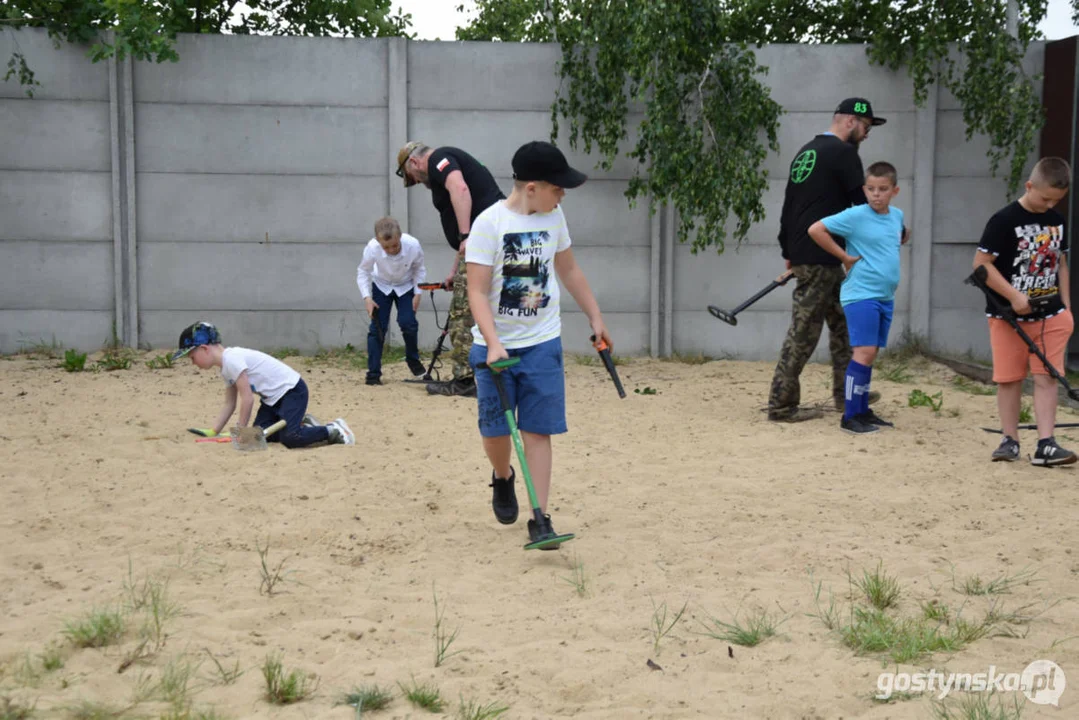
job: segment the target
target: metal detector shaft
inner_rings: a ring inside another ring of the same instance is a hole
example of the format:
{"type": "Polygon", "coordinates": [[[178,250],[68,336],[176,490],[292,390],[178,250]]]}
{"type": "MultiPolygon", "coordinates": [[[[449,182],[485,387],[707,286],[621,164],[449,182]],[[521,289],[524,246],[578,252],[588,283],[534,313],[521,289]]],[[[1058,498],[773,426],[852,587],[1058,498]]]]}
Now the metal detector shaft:
{"type": "Polygon", "coordinates": [[[1042,351],[1028,334],[1022,329],[1014,311],[1010,306],[1006,307],[997,298],[988,287],[986,281],[988,274],[986,266],[982,265],[975,269],[965,282],[972,284],[980,289],[994,308],[1013,328],[1035,356],[1042,362],[1049,374],[1064,387],[1069,397],[1075,400],[1079,400],[1079,392],[1073,389],[1065,378],[1050,362],[1042,351]]]}
{"type": "MultiPolygon", "coordinates": [[[[1054,426],[1054,428],[1075,428],[1079,427],[1079,423],[1059,423],[1054,426]]],[[[1037,424],[1023,424],[1018,426],[1018,429],[1023,430],[1037,430],[1037,424]]],[[[1004,430],[997,428],[982,427],[981,429],[986,432],[998,434],[1002,434],[1004,430]]]]}
{"type": "Polygon", "coordinates": [[[538,519],[542,516],[526,459],[524,446],[515,419],[512,407],[501,377],[501,371],[520,362],[520,358],[511,358],[507,360],[498,361],[496,367],[491,367],[485,362],[477,365],[477,369],[485,369],[490,370],[510,432],[512,440],[522,471],[531,506],[538,519]]]}
{"type": "Polygon", "coordinates": [[[792,270],[787,270],[770,283],[770,284],[730,311],[726,311],[714,306],[708,306],[709,312],[715,317],[736,326],[737,324],[736,316],[743,311],[777,288],[786,284],[793,276],[792,270]]]}

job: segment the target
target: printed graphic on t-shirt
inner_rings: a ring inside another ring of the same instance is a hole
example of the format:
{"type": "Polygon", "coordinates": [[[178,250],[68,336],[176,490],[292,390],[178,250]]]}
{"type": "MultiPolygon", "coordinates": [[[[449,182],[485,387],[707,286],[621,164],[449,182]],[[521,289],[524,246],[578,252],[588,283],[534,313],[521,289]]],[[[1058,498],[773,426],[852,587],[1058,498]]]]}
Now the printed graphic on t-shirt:
{"type": "Polygon", "coordinates": [[[539,310],[546,307],[551,299],[548,290],[550,278],[549,260],[542,260],[543,248],[551,240],[548,231],[506,233],[502,239],[504,258],[502,269],[503,281],[498,310],[499,315],[515,315],[521,317],[537,316],[539,310]]]}
{"type": "Polygon", "coordinates": [[[791,179],[794,183],[799,184],[805,181],[812,173],[815,167],[816,159],[817,154],[815,150],[809,149],[798,155],[793,162],[791,168],[791,179]]]}
{"type": "Polygon", "coordinates": [[[1032,298],[1059,293],[1057,281],[1063,230],[1063,226],[1043,226],[1037,223],[1014,228],[1019,241],[1013,264],[1012,286],[1032,298]]]}

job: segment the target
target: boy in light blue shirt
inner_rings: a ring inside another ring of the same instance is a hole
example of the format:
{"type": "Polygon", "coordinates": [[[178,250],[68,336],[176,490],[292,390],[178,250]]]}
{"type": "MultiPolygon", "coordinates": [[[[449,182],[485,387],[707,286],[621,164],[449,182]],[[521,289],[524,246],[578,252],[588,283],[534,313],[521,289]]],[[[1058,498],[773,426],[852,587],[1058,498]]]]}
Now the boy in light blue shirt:
{"type": "Polygon", "coordinates": [[[903,212],[889,203],[899,192],[896,167],[886,162],[876,162],[868,168],[864,188],[867,204],[854,206],[813,224],[807,232],[816,243],[843,263],[847,276],[841,288],[840,299],[846,316],[853,356],[846,373],[845,407],[840,429],[853,434],[875,433],[882,427],[894,427],[893,423],[881,419],[869,408],[868,397],[873,363],[880,348],[885,348],[894,310],[894,296],[900,280],[900,246],[907,241],[903,212]],[[833,234],[846,239],[845,249],[835,241],[833,234]]]}

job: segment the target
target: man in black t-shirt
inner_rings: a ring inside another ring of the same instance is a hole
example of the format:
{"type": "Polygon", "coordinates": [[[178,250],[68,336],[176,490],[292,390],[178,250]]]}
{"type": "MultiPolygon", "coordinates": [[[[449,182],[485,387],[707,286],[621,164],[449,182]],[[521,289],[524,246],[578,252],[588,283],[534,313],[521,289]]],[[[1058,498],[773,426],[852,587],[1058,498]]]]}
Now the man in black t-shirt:
{"type": "MultiPolygon", "coordinates": [[[[1021,198],[995,213],[987,223],[975,255],[973,266],[987,268],[986,285],[1001,309],[1009,307],[1028,335],[1058,372],[1064,369],[1068,342],[1074,327],[1071,309],[1070,276],[1067,260],[1068,243],[1063,216],[1052,208],[1065,197],[1070,187],[1071,170],[1066,160],[1051,157],[1040,160],[1035,166],[1021,198]]],[[[1077,454],[1058,445],[1054,437],[1058,393],[1055,379],[988,297],[985,311],[989,319],[990,340],[1003,440],[992,455],[992,461],[1014,461],[1020,458],[1018,427],[1023,382],[1029,371],[1034,377],[1034,408],[1039,439],[1032,463],[1043,467],[1076,463],[1077,454]]]]}
{"type": "Polygon", "coordinates": [[[828,132],[818,135],[800,149],[792,162],[780,219],[779,241],[786,264],[798,282],[793,294],[792,321],[779,357],[769,395],[768,416],[772,421],[795,422],[820,417],[820,411],[800,408],[800,374],[815,349],[826,321],[830,332],[829,346],[833,367],[833,393],[837,409],[844,408],[846,371],[852,356],[844,313],[840,301],[840,287],[846,275],[840,261],[820,248],[808,235],[808,228],[822,218],[835,214],[853,205],[865,203],[863,169],[857,147],[868,135],[873,126],[884,124],[885,120],[875,116],[868,101],[862,98],[851,98],[839,103],[828,132]]]}
{"type": "Polygon", "coordinates": [[[433,204],[439,213],[446,240],[457,253],[446,283],[454,288],[448,318],[453,372],[451,381],[428,383],[427,390],[429,394],[475,396],[476,390],[468,358],[472,342],[471,328],[473,323],[467,299],[465,249],[471,226],[478,215],[505,196],[488,170],[468,153],[453,147],[431,148],[419,142],[410,142],[399,150],[397,175],[403,179],[406,188],[421,182],[431,190],[433,204]]]}

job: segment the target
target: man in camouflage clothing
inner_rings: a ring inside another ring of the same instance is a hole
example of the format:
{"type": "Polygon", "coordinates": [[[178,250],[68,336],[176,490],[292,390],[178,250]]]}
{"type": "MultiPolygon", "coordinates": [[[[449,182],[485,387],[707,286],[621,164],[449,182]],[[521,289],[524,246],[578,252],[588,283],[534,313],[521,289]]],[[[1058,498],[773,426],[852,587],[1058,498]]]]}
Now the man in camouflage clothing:
{"type": "Polygon", "coordinates": [[[446,239],[456,253],[452,270],[445,282],[453,291],[448,320],[451,346],[452,377],[449,381],[428,383],[426,392],[436,395],[476,396],[475,384],[468,358],[473,341],[471,330],[473,323],[467,296],[465,250],[471,225],[477,216],[497,201],[505,198],[490,172],[468,153],[453,147],[431,148],[415,140],[401,148],[397,158],[398,166],[396,174],[404,180],[405,188],[421,182],[431,190],[433,204],[438,211],[446,239]]]}
{"type": "Polygon", "coordinates": [[[845,397],[845,374],[852,355],[844,312],[840,303],[840,287],[846,276],[841,263],[817,245],[808,235],[808,229],[814,222],[866,201],[862,188],[865,180],[858,147],[874,126],[884,124],[885,120],[874,116],[869,102],[861,97],[842,101],[834,113],[830,130],[817,136],[799,150],[791,165],[780,221],[779,241],[786,264],[798,281],[793,296],[792,320],[775,371],[769,397],[768,418],[773,421],[796,422],[822,416],[820,410],[799,408],[801,399],[799,376],[817,346],[825,322],[830,330],[829,346],[833,369],[833,398],[837,408],[842,409],[845,397]]]}

